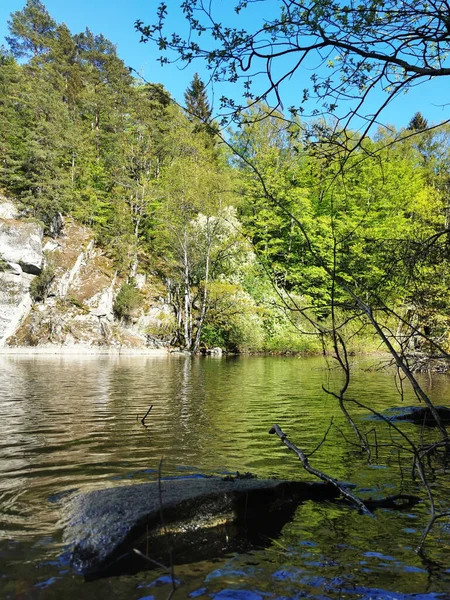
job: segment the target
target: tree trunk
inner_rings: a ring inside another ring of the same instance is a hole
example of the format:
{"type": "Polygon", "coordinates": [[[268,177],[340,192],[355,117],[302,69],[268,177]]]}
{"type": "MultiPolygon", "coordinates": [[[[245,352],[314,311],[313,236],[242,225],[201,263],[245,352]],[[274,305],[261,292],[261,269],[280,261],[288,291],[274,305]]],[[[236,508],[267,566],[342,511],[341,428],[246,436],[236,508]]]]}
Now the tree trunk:
{"type": "Polygon", "coordinates": [[[192,342],[192,325],[191,304],[190,281],[190,276],[189,261],[187,249],[187,232],[185,228],[184,233],[184,245],[183,249],[184,269],[184,325],[185,347],[187,350],[191,350],[192,342]]]}
{"type": "Polygon", "coordinates": [[[209,218],[208,220],[207,227],[208,235],[207,237],[208,241],[206,255],[205,276],[202,303],[195,340],[193,347],[193,352],[198,352],[199,347],[200,343],[202,330],[208,309],[208,290],[209,276],[210,266],[211,244],[212,243],[211,236],[209,218]]]}

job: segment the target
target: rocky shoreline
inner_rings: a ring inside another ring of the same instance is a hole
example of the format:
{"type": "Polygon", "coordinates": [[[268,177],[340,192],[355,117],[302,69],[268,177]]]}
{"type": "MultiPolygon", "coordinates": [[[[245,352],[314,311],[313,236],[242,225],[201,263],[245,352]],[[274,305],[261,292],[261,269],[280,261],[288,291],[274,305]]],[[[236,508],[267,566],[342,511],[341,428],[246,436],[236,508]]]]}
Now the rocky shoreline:
{"type": "Polygon", "coordinates": [[[136,285],[142,298],[142,306],[126,319],[116,314],[115,301],[125,279],[118,273],[106,251],[97,245],[93,231],[69,218],[64,219],[60,214],[52,231],[45,232],[42,224],[26,218],[13,202],[0,193],[0,355],[30,354],[151,355],[166,356],[169,352],[160,334],[172,313],[160,281],[151,275],[136,274],[136,285]],[[40,289],[45,283],[45,293],[40,289]]]}

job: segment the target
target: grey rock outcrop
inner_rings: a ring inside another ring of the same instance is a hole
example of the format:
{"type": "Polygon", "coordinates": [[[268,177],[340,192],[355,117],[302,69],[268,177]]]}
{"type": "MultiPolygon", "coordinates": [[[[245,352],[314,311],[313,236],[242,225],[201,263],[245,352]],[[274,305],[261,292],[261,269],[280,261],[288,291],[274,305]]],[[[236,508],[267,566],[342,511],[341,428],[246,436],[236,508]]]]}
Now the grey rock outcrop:
{"type": "Polygon", "coordinates": [[[12,272],[5,271],[0,273],[0,347],[4,346],[8,338],[13,335],[20,324],[30,311],[32,304],[30,293],[29,294],[30,284],[33,276],[20,272],[19,274],[12,272]]]}
{"type": "Polygon", "coordinates": [[[55,219],[53,235],[61,234],[56,238],[48,237],[43,241],[43,228],[40,224],[21,220],[15,205],[0,194],[0,275],[0,346],[6,345],[11,348],[30,347],[38,348],[54,345],[55,349],[70,346],[143,349],[158,346],[147,334],[149,323],[153,323],[154,329],[165,320],[156,317],[161,313],[165,317],[164,308],[151,295],[151,286],[144,275],[138,277],[143,296],[147,298],[145,305],[138,311],[131,323],[117,320],[114,314],[114,301],[124,279],[117,277],[113,262],[102,248],[96,246],[93,231],[70,218],[63,219],[60,215],[55,219]],[[34,278],[43,272],[44,266],[48,268],[36,286],[35,303],[31,300],[30,285],[34,278]],[[43,285],[47,285],[43,298],[38,295],[43,285]]]}
{"type": "Polygon", "coordinates": [[[43,227],[37,223],[6,220],[0,220],[0,256],[3,262],[6,263],[20,266],[23,272],[35,275],[40,275],[42,268],[43,257],[42,250],[43,227]]]}
{"type": "Polygon", "coordinates": [[[52,219],[49,227],[50,235],[53,237],[58,237],[62,232],[65,224],[64,219],[61,213],[58,212],[52,219]]]}
{"type": "Polygon", "coordinates": [[[113,321],[114,317],[113,308],[115,296],[115,286],[117,274],[115,274],[109,286],[98,293],[88,300],[87,304],[91,307],[90,311],[92,315],[101,319],[105,319],[108,321],[113,321]]]}
{"type": "Polygon", "coordinates": [[[13,334],[30,311],[32,304],[30,293],[30,285],[34,275],[38,275],[42,269],[43,258],[42,249],[43,227],[37,223],[16,221],[17,211],[13,203],[6,201],[0,203],[0,347],[4,345],[7,339],[13,334]]]}
{"type": "Polygon", "coordinates": [[[0,219],[14,219],[18,218],[19,213],[15,205],[0,194],[0,219]]]}
{"type": "Polygon", "coordinates": [[[88,259],[91,252],[94,246],[94,242],[95,241],[91,240],[88,245],[86,249],[80,252],[74,264],[71,269],[64,274],[59,281],[57,287],[57,295],[61,298],[65,298],[71,285],[73,285],[76,278],[79,274],[83,265],[85,264],[88,259]]]}

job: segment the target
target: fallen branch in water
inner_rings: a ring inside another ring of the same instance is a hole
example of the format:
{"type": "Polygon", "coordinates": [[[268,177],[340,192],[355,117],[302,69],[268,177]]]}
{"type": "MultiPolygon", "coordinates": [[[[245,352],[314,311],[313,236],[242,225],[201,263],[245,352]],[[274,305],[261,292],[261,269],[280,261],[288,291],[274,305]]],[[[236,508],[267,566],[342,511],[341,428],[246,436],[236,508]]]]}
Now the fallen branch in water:
{"type": "Polygon", "coordinates": [[[145,423],[145,420],[149,414],[153,407],[153,405],[150,405],[150,406],[144,417],[141,420],[142,425],[145,427],[147,427],[145,423]]]}
{"type": "Polygon", "coordinates": [[[307,457],[303,451],[297,447],[287,439],[287,434],[283,432],[279,426],[275,423],[269,431],[269,434],[277,434],[280,438],[283,444],[296,454],[302,463],[306,471],[313,475],[337,488],[343,497],[353,504],[364,514],[374,516],[372,512],[368,509],[362,500],[355,496],[345,487],[332,477],[316,469],[310,465],[307,457]]]}
{"type": "Polygon", "coordinates": [[[344,498],[354,504],[363,513],[374,517],[372,510],[379,508],[385,508],[398,510],[404,508],[413,506],[422,500],[420,497],[407,494],[398,494],[378,499],[374,499],[370,498],[363,500],[355,496],[344,486],[328,475],[316,469],[310,465],[306,454],[287,439],[287,434],[284,433],[278,425],[274,425],[269,431],[270,434],[277,434],[285,445],[296,454],[304,466],[305,470],[324,481],[336,487],[344,498]]]}

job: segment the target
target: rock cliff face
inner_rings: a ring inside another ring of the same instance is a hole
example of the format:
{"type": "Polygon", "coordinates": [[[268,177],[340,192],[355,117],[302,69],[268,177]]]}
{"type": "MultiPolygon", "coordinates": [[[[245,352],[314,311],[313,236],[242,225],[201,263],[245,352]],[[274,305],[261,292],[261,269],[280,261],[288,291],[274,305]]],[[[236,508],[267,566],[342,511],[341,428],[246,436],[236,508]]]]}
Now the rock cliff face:
{"type": "Polygon", "coordinates": [[[41,225],[30,222],[25,222],[18,220],[18,213],[14,205],[1,196],[0,201],[0,347],[13,334],[21,322],[30,311],[32,303],[29,291],[32,278],[41,273],[43,258],[42,247],[43,229],[41,225]]]}
{"type": "Polygon", "coordinates": [[[161,284],[141,276],[139,283],[144,301],[143,306],[131,323],[124,324],[115,319],[113,307],[115,298],[123,281],[116,273],[111,261],[95,243],[93,232],[87,228],[68,219],[58,225],[60,231],[57,237],[45,238],[42,225],[21,219],[13,203],[0,196],[0,347],[69,347],[80,346],[94,348],[126,348],[143,349],[162,345],[151,341],[148,335],[149,328],[156,327],[169,309],[161,297],[161,284]],[[43,298],[34,301],[36,284],[46,276],[48,284],[43,298]]]}

